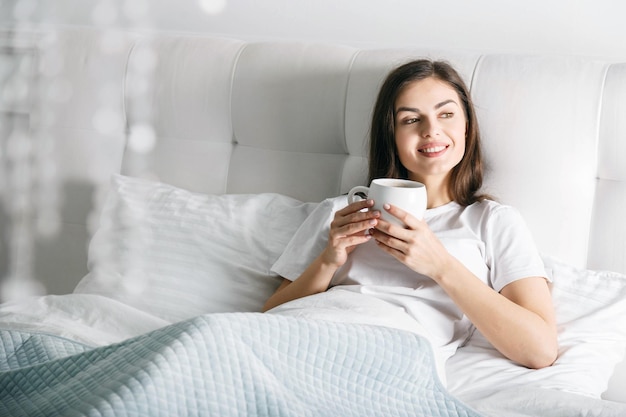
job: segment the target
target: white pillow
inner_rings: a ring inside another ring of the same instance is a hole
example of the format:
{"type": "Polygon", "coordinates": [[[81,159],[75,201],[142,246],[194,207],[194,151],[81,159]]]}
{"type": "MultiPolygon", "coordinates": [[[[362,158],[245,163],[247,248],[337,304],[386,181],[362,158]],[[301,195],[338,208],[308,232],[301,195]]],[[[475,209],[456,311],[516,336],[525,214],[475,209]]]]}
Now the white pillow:
{"type": "Polygon", "coordinates": [[[504,357],[488,343],[480,333],[476,332],[466,346],[460,349],[447,363],[448,386],[451,392],[469,401],[482,397],[503,389],[527,386],[565,391],[599,398],[606,389],[616,366],[624,357],[626,350],[626,276],[612,272],[579,269],[550,257],[544,256],[546,269],[553,279],[552,294],[555,306],[560,350],[558,359],[553,366],[538,370],[532,370],[515,364],[504,357]]]}
{"type": "Polygon", "coordinates": [[[89,273],[79,283],[74,292],[105,295],[172,322],[210,312],[259,311],[281,280],[269,270],[299,226],[316,205],[277,194],[206,195],[194,193],[166,184],[117,175],[112,178],[112,185],[102,212],[100,225],[89,246],[89,273]]]}

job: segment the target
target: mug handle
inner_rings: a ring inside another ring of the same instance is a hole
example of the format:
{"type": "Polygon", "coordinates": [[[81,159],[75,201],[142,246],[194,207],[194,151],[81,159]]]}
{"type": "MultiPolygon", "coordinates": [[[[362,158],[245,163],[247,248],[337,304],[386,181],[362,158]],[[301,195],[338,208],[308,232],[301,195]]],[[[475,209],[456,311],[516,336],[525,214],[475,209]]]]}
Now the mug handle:
{"type": "MultiPolygon", "coordinates": [[[[369,187],[363,186],[355,186],[349,191],[348,196],[348,200],[350,204],[351,204],[357,201],[359,201],[354,198],[357,197],[361,197],[361,196],[357,194],[365,194],[365,196],[367,196],[369,192],[369,187]]],[[[361,200],[363,199],[362,197],[361,200]]]]}

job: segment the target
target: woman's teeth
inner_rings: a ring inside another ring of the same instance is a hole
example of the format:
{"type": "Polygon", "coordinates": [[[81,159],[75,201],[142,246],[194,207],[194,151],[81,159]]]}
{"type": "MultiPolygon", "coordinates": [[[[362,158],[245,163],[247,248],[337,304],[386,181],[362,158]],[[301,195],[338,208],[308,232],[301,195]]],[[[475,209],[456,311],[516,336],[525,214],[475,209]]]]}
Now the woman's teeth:
{"type": "Polygon", "coordinates": [[[420,152],[425,153],[434,153],[439,152],[445,149],[447,147],[443,146],[434,146],[436,147],[431,147],[420,150],[420,152]]]}

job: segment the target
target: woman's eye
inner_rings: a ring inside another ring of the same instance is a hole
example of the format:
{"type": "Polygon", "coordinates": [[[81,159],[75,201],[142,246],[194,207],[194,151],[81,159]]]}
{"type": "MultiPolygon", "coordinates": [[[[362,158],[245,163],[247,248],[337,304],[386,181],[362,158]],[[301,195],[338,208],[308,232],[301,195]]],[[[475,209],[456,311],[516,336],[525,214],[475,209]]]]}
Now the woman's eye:
{"type": "Polygon", "coordinates": [[[411,118],[409,119],[405,119],[405,124],[412,124],[417,122],[420,120],[417,118],[411,118]]]}
{"type": "Polygon", "coordinates": [[[442,118],[450,118],[454,116],[454,113],[452,112],[446,112],[441,115],[442,118]]]}

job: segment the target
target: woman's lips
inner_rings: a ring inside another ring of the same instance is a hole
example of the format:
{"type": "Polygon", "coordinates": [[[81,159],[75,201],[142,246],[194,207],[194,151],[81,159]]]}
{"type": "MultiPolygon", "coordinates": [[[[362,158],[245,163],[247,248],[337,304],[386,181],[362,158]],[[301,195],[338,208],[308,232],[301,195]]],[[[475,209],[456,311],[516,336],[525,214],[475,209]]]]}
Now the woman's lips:
{"type": "Polygon", "coordinates": [[[441,144],[428,144],[418,148],[418,152],[424,156],[429,157],[435,157],[439,156],[444,153],[448,149],[449,145],[441,144]]]}

